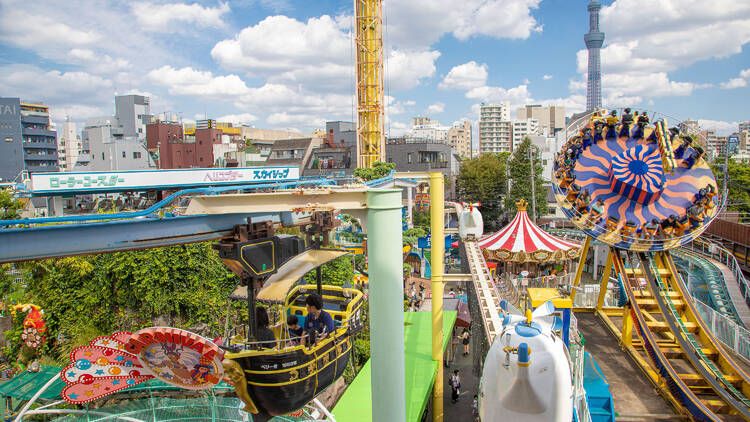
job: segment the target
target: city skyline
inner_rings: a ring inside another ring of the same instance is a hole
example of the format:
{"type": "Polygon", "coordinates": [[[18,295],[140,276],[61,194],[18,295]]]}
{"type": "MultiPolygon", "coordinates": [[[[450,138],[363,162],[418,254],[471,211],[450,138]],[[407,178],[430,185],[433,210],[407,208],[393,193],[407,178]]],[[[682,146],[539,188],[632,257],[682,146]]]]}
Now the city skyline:
{"type": "MultiPolygon", "coordinates": [[[[86,118],[112,114],[114,94],[144,94],[151,97],[153,113],[170,111],[190,121],[206,116],[271,128],[296,128],[304,131],[323,126],[326,120],[353,120],[354,72],[350,37],[351,2],[335,1],[306,2],[263,0],[188,3],[172,2],[146,2],[88,7],[86,1],[21,3],[14,0],[1,0],[0,5],[0,90],[5,95],[49,103],[55,123],[60,127],[68,115],[80,125],[86,118]]],[[[570,113],[585,109],[587,58],[583,36],[588,30],[587,0],[573,2],[554,0],[471,1],[458,10],[447,1],[418,1],[385,3],[387,128],[394,137],[409,129],[411,116],[429,115],[447,124],[465,118],[478,121],[479,102],[511,101],[512,109],[527,104],[559,104],[570,113]]],[[[602,1],[601,30],[608,34],[601,52],[603,102],[605,106],[630,106],[661,111],[681,119],[694,118],[724,134],[736,130],[736,122],[749,119],[742,107],[750,79],[750,56],[746,46],[750,38],[750,6],[727,1],[679,0],[641,4],[633,0],[602,1]],[[721,37],[695,39],[695,34],[721,26],[721,37]],[[712,14],[702,12],[709,3],[712,14]]]]}

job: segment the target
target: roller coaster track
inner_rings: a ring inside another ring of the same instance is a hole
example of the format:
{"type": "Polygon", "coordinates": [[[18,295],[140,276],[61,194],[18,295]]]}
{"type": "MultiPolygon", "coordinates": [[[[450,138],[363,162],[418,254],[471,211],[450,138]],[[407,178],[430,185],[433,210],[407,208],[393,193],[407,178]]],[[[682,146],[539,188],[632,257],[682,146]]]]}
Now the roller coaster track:
{"type": "Polygon", "coordinates": [[[472,278],[473,286],[477,296],[479,307],[481,311],[483,325],[487,338],[488,344],[492,344],[493,339],[502,331],[502,322],[500,317],[501,309],[499,305],[500,299],[493,283],[492,278],[480,248],[476,241],[467,239],[463,241],[463,246],[465,250],[472,278]]]}
{"type": "Polygon", "coordinates": [[[658,252],[652,255],[641,252],[638,256],[641,265],[635,265],[635,260],[630,258],[631,267],[625,267],[620,251],[613,250],[615,270],[623,284],[629,303],[628,308],[641,339],[643,348],[663,382],[662,386],[689,414],[694,420],[705,421],[738,420],[750,420],[750,382],[747,375],[720,346],[699,316],[680,279],[669,252],[658,252]]]}

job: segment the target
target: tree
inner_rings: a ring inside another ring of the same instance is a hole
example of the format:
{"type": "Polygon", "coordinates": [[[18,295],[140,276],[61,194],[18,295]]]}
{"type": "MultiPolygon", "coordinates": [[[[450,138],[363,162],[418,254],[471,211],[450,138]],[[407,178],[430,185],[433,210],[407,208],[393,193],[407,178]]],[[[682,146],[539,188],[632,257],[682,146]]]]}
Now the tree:
{"type": "MultiPolygon", "coordinates": [[[[750,213],[750,166],[730,159],[728,164],[729,195],[727,209],[731,211],[736,211],[744,213],[750,213]]],[[[715,175],[718,175],[717,180],[719,188],[719,192],[723,192],[723,166],[723,159],[720,163],[714,164],[713,169],[715,175]]]]}
{"type": "Polygon", "coordinates": [[[0,219],[9,220],[16,219],[20,217],[20,212],[24,207],[23,203],[19,200],[13,197],[12,192],[8,189],[2,189],[0,192],[0,219]]]}
{"type": "MultiPolygon", "coordinates": [[[[351,283],[354,275],[354,264],[351,255],[344,255],[329,262],[321,266],[322,283],[331,285],[342,286],[347,282],[351,283]]],[[[305,281],[310,284],[316,284],[316,271],[314,270],[307,273],[304,277],[305,281]]]]}
{"type": "Polygon", "coordinates": [[[510,193],[506,198],[505,205],[507,210],[513,210],[516,202],[522,198],[526,200],[529,204],[528,213],[532,215],[531,161],[529,156],[533,153],[536,206],[536,217],[546,214],[547,204],[547,189],[544,184],[543,177],[543,168],[538,148],[532,145],[530,140],[527,136],[515,149],[509,161],[509,171],[511,183],[510,193]]]}
{"type": "Polygon", "coordinates": [[[394,163],[378,162],[380,161],[374,163],[372,168],[366,168],[362,167],[354,170],[354,176],[359,178],[364,181],[369,181],[382,178],[387,176],[391,171],[395,170],[396,165],[394,163]]]}
{"type": "Polygon", "coordinates": [[[462,161],[457,181],[457,189],[459,198],[466,202],[480,202],[484,223],[489,226],[495,226],[503,209],[502,197],[507,194],[507,163],[510,153],[501,153],[497,154],[487,153],[473,159],[462,161]]]}

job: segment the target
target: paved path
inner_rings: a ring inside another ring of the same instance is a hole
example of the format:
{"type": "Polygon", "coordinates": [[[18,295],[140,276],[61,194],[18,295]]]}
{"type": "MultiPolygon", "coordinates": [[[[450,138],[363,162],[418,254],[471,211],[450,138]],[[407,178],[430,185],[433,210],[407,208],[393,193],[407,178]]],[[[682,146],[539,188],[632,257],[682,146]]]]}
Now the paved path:
{"type": "Polygon", "coordinates": [[[449,368],[444,368],[444,420],[447,422],[472,422],[472,404],[473,396],[478,393],[479,378],[475,377],[472,370],[472,355],[466,356],[462,356],[462,345],[458,344],[456,348],[457,357],[449,368]],[[461,380],[462,387],[459,401],[455,404],[451,402],[451,388],[448,382],[452,374],[455,369],[458,369],[461,380]]]}

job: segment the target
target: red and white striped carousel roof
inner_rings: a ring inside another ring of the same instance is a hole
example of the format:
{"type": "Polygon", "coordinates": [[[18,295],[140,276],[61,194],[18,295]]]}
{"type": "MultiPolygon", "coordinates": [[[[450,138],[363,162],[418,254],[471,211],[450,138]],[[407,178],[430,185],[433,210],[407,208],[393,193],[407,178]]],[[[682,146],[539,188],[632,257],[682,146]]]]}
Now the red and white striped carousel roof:
{"type": "Polygon", "coordinates": [[[532,253],[540,250],[554,252],[559,250],[564,251],[575,248],[579,248],[580,245],[563,240],[546,232],[534,224],[528,216],[525,207],[520,207],[514,219],[506,226],[497,232],[483,237],[478,241],[480,248],[492,250],[505,250],[513,253],[520,252],[532,253]]]}

